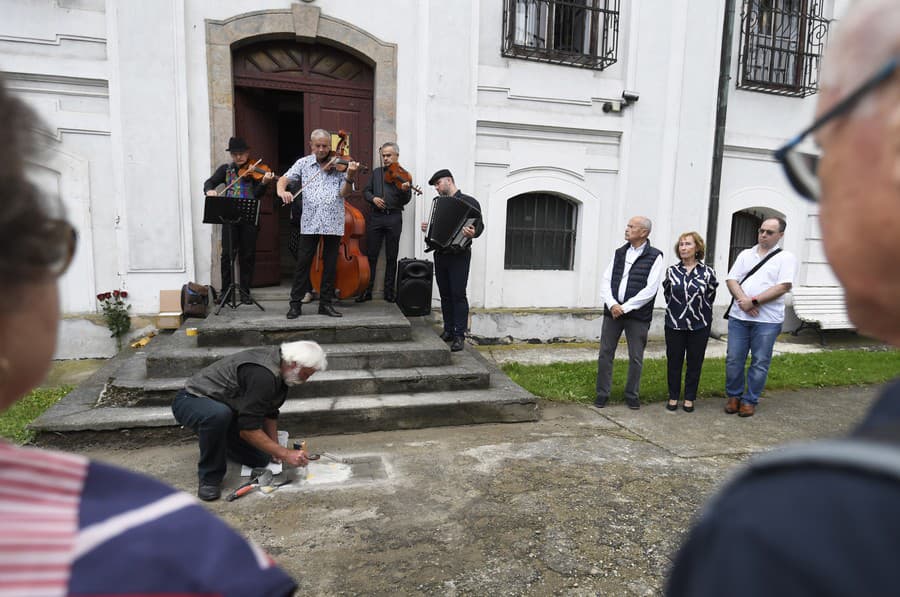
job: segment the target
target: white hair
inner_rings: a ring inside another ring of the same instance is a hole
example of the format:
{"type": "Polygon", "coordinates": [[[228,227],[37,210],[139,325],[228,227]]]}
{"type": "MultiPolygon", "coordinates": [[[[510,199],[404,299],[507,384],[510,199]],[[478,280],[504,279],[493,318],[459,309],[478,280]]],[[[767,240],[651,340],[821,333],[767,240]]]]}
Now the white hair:
{"type": "Polygon", "coordinates": [[[280,348],[282,361],[288,363],[292,363],[303,367],[315,369],[317,371],[324,371],[327,367],[327,360],[324,351],[318,343],[311,341],[295,341],[281,344],[280,348]]]}
{"type": "Polygon", "coordinates": [[[642,227],[648,231],[648,233],[652,231],[652,222],[649,218],[642,216],[636,216],[635,218],[637,219],[641,227],[642,227]]]}
{"type": "Polygon", "coordinates": [[[324,138],[331,139],[331,133],[324,129],[319,128],[312,131],[310,135],[310,141],[314,140],[317,138],[324,138]]]}

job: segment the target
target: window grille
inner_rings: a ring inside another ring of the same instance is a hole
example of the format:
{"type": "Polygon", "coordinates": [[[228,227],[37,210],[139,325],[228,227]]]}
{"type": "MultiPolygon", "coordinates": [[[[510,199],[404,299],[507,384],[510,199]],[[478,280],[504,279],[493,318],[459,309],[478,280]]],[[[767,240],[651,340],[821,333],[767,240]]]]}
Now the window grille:
{"type": "Polygon", "coordinates": [[[546,193],[528,193],[511,198],[507,204],[505,263],[505,269],[550,270],[572,270],[574,261],[575,232],[577,217],[577,207],[575,203],[557,195],[546,193]]]}
{"type": "Polygon", "coordinates": [[[756,245],[758,241],[758,231],[763,221],[763,217],[746,211],[742,211],[733,213],[732,220],[730,246],[728,265],[729,271],[741,252],[756,245]]]}
{"type": "Polygon", "coordinates": [[[822,17],[822,0],[744,0],[741,23],[741,37],[738,81],[737,88],[782,95],[803,97],[816,93],[818,84],[818,73],[828,31],[828,21],[822,17]]]}
{"type": "Polygon", "coordinates": [[[619,0],[504,0],[502,56],[602,70],[617,62],[618,27],[619,23],[619,0]]]}

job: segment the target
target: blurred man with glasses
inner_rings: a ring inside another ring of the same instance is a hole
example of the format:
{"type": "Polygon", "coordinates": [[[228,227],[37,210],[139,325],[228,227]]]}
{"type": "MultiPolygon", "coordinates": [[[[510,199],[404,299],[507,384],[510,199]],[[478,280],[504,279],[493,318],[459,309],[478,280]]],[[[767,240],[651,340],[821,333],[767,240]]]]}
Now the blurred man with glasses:
{"type": "MultiPolygon", "coordinates": [[[[754,460],[713,499],[677,556],[667,589],[669,595],[713,596],[776,595],[896,595],[900,589],[900,568],[896,563],[900,540],[900,382],[895,381],[884,388],[863,421],[848,438],[784,448],[754,460]]],[[[795,189],[806,199],[819,202],[819,217],[826,256],[845,289],[849,314],[860,332],[900,347],[900,134],[900,3],[895,0],[861,0],[852,4],[827,50],[815,122],[776,153],[795,189]],[[804,137],[811,135],[821,150],[817,173],[797,150],[804,137]]]]}
{"type": "Polygon", "coordinates": [[[758,244],[740,253],[728,273],[726,283],[734,299],[728,314],[728,341],[726,361],[726,413],[747,417],[753,416],[766,381],[775,342],[784,320],[784,294],[791,290],[797,267],[797,261],[794,255],[778,247],[787,225],[783,218],[773,217],[763,220],[758,232],[758,244]],[[744,372],[748,353],[751,357],[751,365],[744,372]]]}

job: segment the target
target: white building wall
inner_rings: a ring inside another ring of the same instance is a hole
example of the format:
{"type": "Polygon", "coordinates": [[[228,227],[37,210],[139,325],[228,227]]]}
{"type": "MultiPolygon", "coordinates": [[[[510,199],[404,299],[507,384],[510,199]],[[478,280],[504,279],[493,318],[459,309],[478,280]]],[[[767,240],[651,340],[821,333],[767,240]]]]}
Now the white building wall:
{"type": "MultiPolygon", "coordinates": [[[[402,162],[422,187],[435,169],[449,167],[462,190],[480,200],[488,228],[474,244],[469,300],[476,309],[598,309],[599,281],[631,215],[644,214],[656,222],[651,239],[673,263],[672,246],[679,233],[691,230],[706,234],[723,6],[718,0],[691,2],[622,1],[617,62],[602,72],[501,57],[502,2],[407,0],[372,2],[313,0],[322,13],[351,23],[397,48],[396,127],[402,162]],[[504,268],[506,203],[511,197],[535,190],[563,195],[579,205],[575,261],[572,271],[509,271],[504,268]],[[623,89],[640,93],[639,101],[617,112],[603,113],[604,102],[620,103],[623,89]]],[[[63,198],[82,239],[73,269],[62,281],[65,310],[72,315],[96,312],[96,292],[126,287],[136,314],[156,312],[159,288],[178,288],[186,280],[210,281],[214,248],[213,227],[202,223],[201,184],[227,156],[223,148],[211,148],[210,80],[222,73],[208,72],[206,23],[253,11],[290,10],[291,0],[261,0],[250,7],[241,0],[162,0],[148,4],[121,0],[0,0],[6,17],[0,24],[0,70],[7,72],[8,85],[38,109],[48,124],[52,156],[34,170],[43,187],[63,198]]],[[[786,98],[734,89],[741,21],[736,16],[715,268],[724,276],[732,213],[743,208],[762,208],[787,215],[789,227],[785,245],[802,259],[800,285],[829,285],[835,282],[822,253],[815,208],[794,196],[769,152],[811,120],[816,97],[786,98]]],[[[418,223],[427,217],[433,190],[429,189],[406,211],[400,256],[426,257],[418,223]]],[[[826,15],[843,12],[848,0],[826,5],[826,15]]],[[[77,350],[90,353],[81,328],[77,350]]],[[[599,320],[584,335],[597,335],[599,320]]]]}

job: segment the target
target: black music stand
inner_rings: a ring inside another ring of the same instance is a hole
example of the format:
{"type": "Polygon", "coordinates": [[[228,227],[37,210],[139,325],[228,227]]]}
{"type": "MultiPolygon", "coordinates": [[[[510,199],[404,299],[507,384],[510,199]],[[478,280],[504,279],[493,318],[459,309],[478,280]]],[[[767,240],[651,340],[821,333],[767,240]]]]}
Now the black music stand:
{"type": "MultiPolygon", "coordinates": [[[[236,256],[233,250],[232,225],[241,224],[248,224],[256,226],[258,222],[260,203],[258,199],[215,196],[205,196],[203,223],[223,225],[223,249],[229,255],[232,278],[230,285],[224,290],[214,313],[218,315],[222,307],[227,303],[233,309],[237,309],[241,304],[237,299],[238,290],[236,285],[238,281],[238,276],[235,266],[236,256]]],[[[248,287],[247,294],[251,301],[261,310],[265,310],[253,297],[248,287]]]]}

